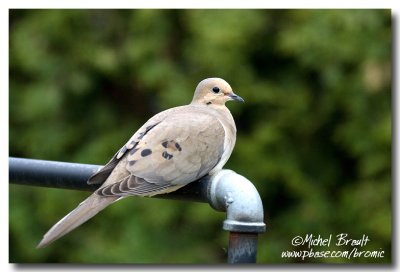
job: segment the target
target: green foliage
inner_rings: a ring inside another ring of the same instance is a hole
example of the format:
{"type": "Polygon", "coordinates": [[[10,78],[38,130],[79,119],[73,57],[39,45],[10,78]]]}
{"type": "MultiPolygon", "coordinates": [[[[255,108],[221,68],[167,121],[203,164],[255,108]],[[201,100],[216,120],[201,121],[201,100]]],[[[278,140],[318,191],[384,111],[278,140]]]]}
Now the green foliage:
{"type": "MultiPolygon", "coordinates": [[[[247,101],[244,105],[229,104],[237,123],[238,133],[236,147],[226,167],[244,175],[255,184],[262,196],[268,232],[259,237],[258,263],[302,262],[302,259],[281,259],[281,251],[300,249],[290,245],[293,237],[310,233],[324,235],[344,232],[359,240],[365,233],[371,240],[364,250],[385,250],[385,258],[325,259],[306,259],[305,262],[391,262],[391,15],[389,10],[10,10],[10,156],[98,164],[104,164],[143,122],[161,110],[190,102],[196,84],[204,78],[213,76],[225,78],[237,93],[247,101]]],[[[135,263],[224,263],[226,258],[227,234],[221,228],[224,215],[203,204],[152,199],[132,198],[116,203],[76,230],[47,248],[38,250],[34,248],[46,230],[86,197],[88,193],[10,185],[10,262],[135,263]]],[[[331,246],[330,250],[343,250],[352,248],[331,246]]]]}

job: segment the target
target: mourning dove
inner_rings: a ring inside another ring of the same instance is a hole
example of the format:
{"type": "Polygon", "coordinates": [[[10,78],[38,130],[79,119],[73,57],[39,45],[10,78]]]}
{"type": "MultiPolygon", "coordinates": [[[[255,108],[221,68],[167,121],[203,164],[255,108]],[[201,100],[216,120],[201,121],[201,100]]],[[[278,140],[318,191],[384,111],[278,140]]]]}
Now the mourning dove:
{"type": "Polygon", "coordinates": [[[94,193],[52,227],[44,236],[38,247],[43,247],[68,233],[88,220],[110,204],[127,196],[152,196],[172,192],[208,174],[212,174],[221,169],[230,157],[236,141],[236,127],[232,115],[224,103],[230,100],[245,102],[242,98],[234,94],[230,86],[225,80],[218,78],[209,78],[200,82],[195,91],[193,99],[189,105],[172,108],[158,113],[146,122],[112,158],[105,166],[89,178],[88,184],[102,184],[94,193]]]}

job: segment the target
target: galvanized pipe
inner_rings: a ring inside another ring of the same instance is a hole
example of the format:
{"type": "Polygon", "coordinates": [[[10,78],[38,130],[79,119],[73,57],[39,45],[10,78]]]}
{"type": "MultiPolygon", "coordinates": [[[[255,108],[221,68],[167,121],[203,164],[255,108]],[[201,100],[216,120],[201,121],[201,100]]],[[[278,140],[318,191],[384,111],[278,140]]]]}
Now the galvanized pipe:
{"type": "Polygon", "coordinates": [[[212,181],[210,189],[209,203],[214,209],[227,212],[227,218],[224,222],[223,228],[226,230],[236,232],[245,232],[258,233],[265,232],[266,226],[264,222],[262,201],[254,185],[247,179],[231,170],[224,170],[226,169],[220,171],[211,177],[212,181]]]}
{"type": "Polygon", "coordinates": [[[210,185],[209,196],[209,203],[214,209],[227,212],[227,217],[223,224],[223,230],[230,231],[228,253],[228,263],[256,263],[256,257],[258,233],[265,232],[266,226],[264,222],[262,201],[256,189],[252,183],[244,177],[231,170],[222,170],[211,177],[212,181],[210,185]]]}
{"type": "MultiPolygon", "coordinates": [[[[213,175],[204,177],[174,192],[167,194],[154,196],[154,197],[171,199],[184,200],[209,203],[213,208],[219,211],[226,211],[227,217],[223,224],[223,230],[230,231],[228,255],[228,263],[256,263],[256,258],[258,233],[265,232],[266,227],[264,222],[262,201],[256,189],[252,183],[244,177],[231,170],[221,170],[213,175]]],[[[96,190],[100,185],[88,185],[85,181],[102,166],[94,165],[16,158],[9,158],[9,175],[10,183],[28,185],[92,191],[96,190]]]]}
{"type": "Polygon", "coordinates": [[[245,263],[256,263],[257,243],[258,238],[258,234],[256,233],[234,232],[230,232],[229,236],[228,257],[228,264],[245,263]]]}

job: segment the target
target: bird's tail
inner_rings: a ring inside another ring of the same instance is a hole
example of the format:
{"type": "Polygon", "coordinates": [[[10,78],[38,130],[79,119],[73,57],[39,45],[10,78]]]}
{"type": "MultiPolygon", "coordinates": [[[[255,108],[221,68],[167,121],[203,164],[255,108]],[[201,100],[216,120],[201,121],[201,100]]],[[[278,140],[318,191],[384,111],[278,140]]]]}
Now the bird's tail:
{"type": "Polygon", "coordinates": [[[102,197],[95,194],[93,194],[85,200],[76,208],[64,217],[58,222],[46,233],[41,241],[36,248],[41,248],[46,246],[56,240],[65,235],[91,218],[112,203],[116,201],[122,197],[102,197]]]}

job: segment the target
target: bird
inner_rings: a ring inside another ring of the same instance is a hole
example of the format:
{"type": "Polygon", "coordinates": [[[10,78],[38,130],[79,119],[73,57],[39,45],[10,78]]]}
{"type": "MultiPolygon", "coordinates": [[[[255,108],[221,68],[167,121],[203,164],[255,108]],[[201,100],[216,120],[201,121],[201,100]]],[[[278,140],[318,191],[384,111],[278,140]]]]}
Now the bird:
{"type": "Polygon", "coordinates": [[[167,109],[155,115],[136,131],[126,144],[122,146],[105,166],[101,168],[88,179],[87,183],[101,185],[98,189],[58,222],[45,234],[36,248],[43,248],[76,228],[94,216],[112,203],[129,196],[146,196],[150,197],[159,194],[164,194],[172,192],[207,175],[211,175],[222,169],[232,153],[236,140],[236,126],[231,113],[224,103],[231,100],[245,102],[241,97],[234,93],[230,85],[222,78],[208,78],[201,81],[197,86],[190,104],[167,109]]]}

